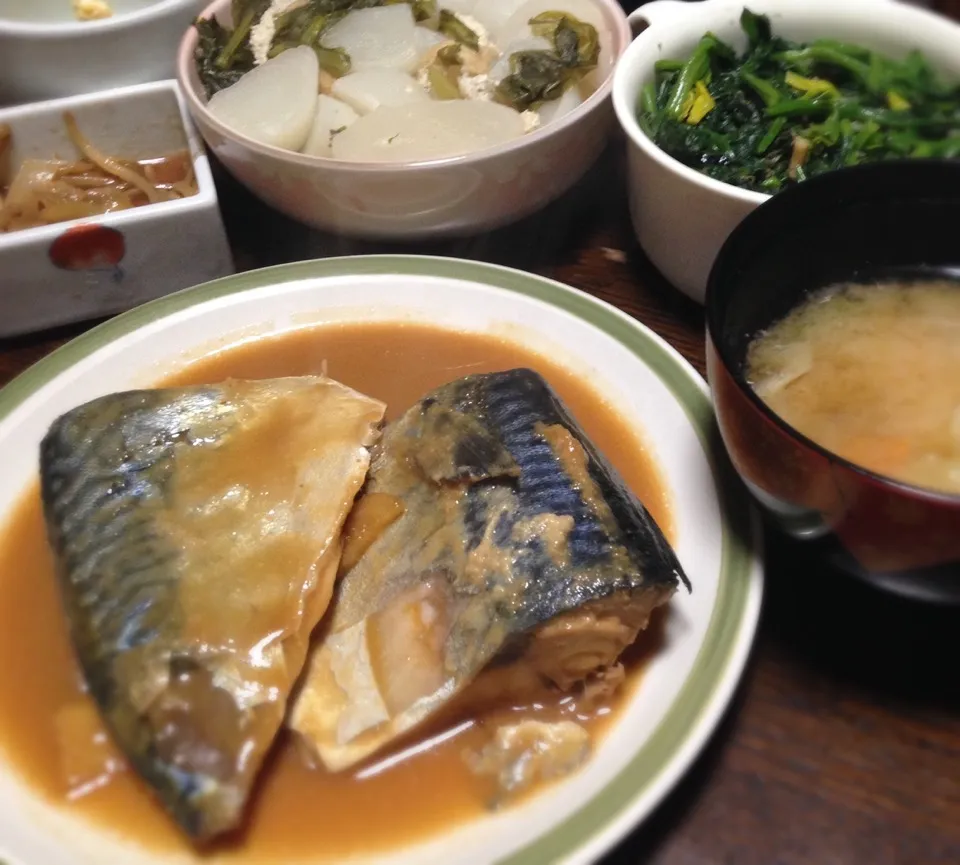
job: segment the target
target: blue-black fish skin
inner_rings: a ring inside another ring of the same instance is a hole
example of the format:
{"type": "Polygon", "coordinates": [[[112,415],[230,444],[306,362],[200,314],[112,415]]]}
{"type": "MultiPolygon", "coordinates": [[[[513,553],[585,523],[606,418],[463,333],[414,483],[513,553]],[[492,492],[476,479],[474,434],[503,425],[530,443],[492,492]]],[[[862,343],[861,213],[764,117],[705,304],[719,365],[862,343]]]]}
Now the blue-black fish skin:
{"type": "Polygon", "coordinates": [[[40,468],[44,513],[73,645],[93,699],[119,747],[184,831],[197,841],[207,841],[239,826],[263,760],[281,725],[290,691],[305,661],[311,632],[330,601],[340,554],[338,540],[344,520],[363,481],[386,406],[328,378],[305,376],[112,394],[79,407],[54,421],[41,445],[40,468]]]}
{"type": "MultiPolygon", "coordinates": [[[[472,417],[478,433],[461,439],[456,446],[448,478],[494,479],[497,475],[511,488],[516,507],[498,518],[504,523],[494,532],[494,540],[510,544],[510,524],[542,513],[569,517],[574,521],[567,538],[571,568],[557,568],[534,542],[515,550],[522,563],[518,569],[532,574],[527,586],[532,595],[516,623],[519,630],[531,627],[541,620],[619,591],[658,587],[691,586],[674,551],[651,515],[594,445],[554,391],[540,375],[528,368],[467,377],[437,390],[403,419],[424,440],[444,434],[451,424],[451,413],[472,417]],[[575,480],[559,466],[556,453],[540,430],[554,425],[566,430],[588,457],[587,469],[613,519],[606,522],[588,503],[575,480]],[[617,574],[602,573],[593,582],[580,579],[584,573],[609,563],[614,549],[625,550],[632,567],[617,574]],[[563,572],[578,574],[578,580],[564,581],[563,572]]],[[[465,523],[474,543],[484,526],[488,500],[495,485],[479,483],[465,486],[465,523]]]]}
{"type": "MultiPolygon", "coordinates": [[[[682,584],[691,586],[673,549],[651,515],[592,442],[549,384],[535,371],[524,368],[465,377],[435,389],[390,426],[376,447],[367,485],[368,491],[392,494],[405,502],[408,511],[383,541],[392,550],[387,567],[402,570],[409,565],[396,565],[400,558],[415,557],[425,541],[422,533],[443,534],[447,527],[430,523],[429,513],[446,489],[457,488],[456,527],[436,561],[418,559],[408,567],[445,570],[455,594],[467,597],[480,591],[458,572],[450,552],[461,543],[468,555],[486,538],[510,560],[509,568],[489,568],[486,588],[508,587],[515,602],[507,617],[510,633],[522,633],[566,612],[619,593],[633,595],[650,591],[666,598],[682,584]],[[566,560],[560,564],[549,555],[542,535],[518,532],[518,528],[544,518],[567,519],[571,525],[562,542],[566,560]],[[552,429],[585,458],[586,477],[575,478],[550,437],[552,429]]],[[[351,602],[350,583],[381,578],[349,572],[339,595],[344,608],[335,610],[335,623],[359,616],[351,602]]]]}
{"type": "Polygon", "coordinates": [[[216,779],[174,767],[156,755],[154,733],[118,690],[114,667],[128,651],[163,639],[179,629],[178,573],[171,565],[178,555],[155,530],[150,513],[150,503],[162,504],[172,479],[174,447],[190,435],[190,418],[213,410],[218,395],[214,390],[197,392],[173,406],[162,391],[137,391],[103,397],[57,419],[41,443],[41,492],[50,542],[57,558],[67,616],[80,664],[92,695],[135,768],[158,791],[166,806],[189,835],[204,835],[202,798],[216,786],[216,779]]]}
{"type": "Polygon", "coordinates": [[[356,765],[457,700],[496,698],[521,704],[544,685],[569,692],[611,668],[648,622],[653,609],[669,601],[681,583],[689,585],[677,557],[653,518],[595,447],[546,381],[531,369],[468,376],[437,388],[388,426],[374,450],[368,481],[358,507],[382,497],[402,504],[402,515],[385,527],[343,571],[328,628],[314,650],[288,722],[332,772],[356,765]],[[497,673],[496,683],[477,681],[485,671],[497,673]],[[378,650],[389,640],[389,656],[378,650]]]}

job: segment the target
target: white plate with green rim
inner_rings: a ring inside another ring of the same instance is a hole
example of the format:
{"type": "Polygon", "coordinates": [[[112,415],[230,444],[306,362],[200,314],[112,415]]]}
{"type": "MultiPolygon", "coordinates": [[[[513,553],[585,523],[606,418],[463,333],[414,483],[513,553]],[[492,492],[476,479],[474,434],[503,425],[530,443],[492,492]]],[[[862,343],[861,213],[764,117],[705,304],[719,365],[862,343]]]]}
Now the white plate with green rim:
{"type": "MultiPolygon", "coordinates": [[[[496,333],[543,353],[582,376],[632,424],[655,456],[673,503],[677,553],[695,588],[675,595],[663,646],[647,667],[641,683],[580,772],[511,809],[457,826],[424,842],[374,858],[379,865],[533,865],[594,862],[644,819],[682,776],[717,725],[741,675],[757,625],[762,591],[757,528],[745,496],[732,484],[716,449],[712,411],[705,382],[672,348],[639,323],[610,306],[556,282],[504,268],[459,260],[406,256],[372,256],[305,262],[237,275],[174,294],[117,317],[67,344],[0,391],[0,449],[5,455],[0,482],[0,519],[6,519],[24,489],[35,479],[37,446],[50,421],[69,408],[105,393],[149,385],[208,351],[252,338],[321,323],[406,320],[468,331],[496,333]]],[[[0,756],[0,852],[14,865],[75,865],[79,863],[137,865],[162,860],[82,822],[36,796],[0,756]]]]}

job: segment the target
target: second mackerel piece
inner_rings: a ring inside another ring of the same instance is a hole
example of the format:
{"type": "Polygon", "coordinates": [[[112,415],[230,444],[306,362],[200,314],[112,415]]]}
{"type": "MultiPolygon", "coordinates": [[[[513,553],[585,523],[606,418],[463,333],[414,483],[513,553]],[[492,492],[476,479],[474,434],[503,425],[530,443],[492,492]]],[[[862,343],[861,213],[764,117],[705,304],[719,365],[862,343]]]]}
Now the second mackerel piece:
{"type": "Polygon", "coordinates": [[[352,516],[332,618],[315,644],[288,722],[328,770],[339,771],[360,762],[447,705],[486,668],[499,675],[497,688],[482,691],[520,699],[544,684],[567,691],[613,665],[646,625],[653,609],[667,602],[686,577],[660,528],[591,442],[544,379],[528,368],[462,378],[436,389],[389,426],[374,451],[368,482],[352,516]]]}

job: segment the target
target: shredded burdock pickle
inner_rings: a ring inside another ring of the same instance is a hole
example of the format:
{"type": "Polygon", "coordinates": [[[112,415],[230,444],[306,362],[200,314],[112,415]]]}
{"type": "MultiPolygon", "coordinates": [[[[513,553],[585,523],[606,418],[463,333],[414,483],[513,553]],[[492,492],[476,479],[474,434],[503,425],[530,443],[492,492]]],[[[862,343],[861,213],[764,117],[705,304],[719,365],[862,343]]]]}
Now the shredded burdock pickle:
{"type": "Polygon", "coordinates": [[[190,153],[185,150],[142,160],[131,160],[105,153],[82,134],[73,113],[65,112],[63,116],[68,135],[79,156],[72,160],[27,158],[14,170],[12,164],[13,136],[10,126],[0,125],[0,232],[9,232],[98,215],[120,210],[193,196],[198,191],[190,153]]]}

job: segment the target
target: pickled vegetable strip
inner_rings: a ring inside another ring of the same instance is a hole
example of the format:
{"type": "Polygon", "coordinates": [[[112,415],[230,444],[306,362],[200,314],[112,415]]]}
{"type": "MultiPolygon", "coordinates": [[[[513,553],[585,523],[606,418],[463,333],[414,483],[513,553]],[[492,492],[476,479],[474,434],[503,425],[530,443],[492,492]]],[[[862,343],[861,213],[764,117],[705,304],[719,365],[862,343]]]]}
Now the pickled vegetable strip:
{"type": "Polygon", "coordinates": [[[26,159],[14,171],[8,163],[11,151],[12,133],[8,126],[0,125],[0,232],[8,232],[77,219],[88,218],[115,211],[192,196],[198,192],[190,155],[186,151],[139,162],[126,160],[106,154],[92,144],[81,131],[72,113],[64,113],[64,120],[69,137],[82,158],[72,161],[60,160],[26,159]]]}
{"type": "Polygon", "coordinates": [[[100,152],[85,138],[78,128],[75,118],[71,112],[64,112],[64,121],[68,134],[71,140],[77,148],[88,160],[96,165],[108,175],[112,175],[124,181],[142,192],[151,204],[170,199],[160,190],[136,172],[123,166],[118,160],[100,152]]]}

